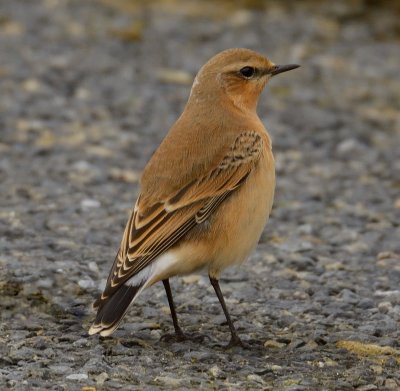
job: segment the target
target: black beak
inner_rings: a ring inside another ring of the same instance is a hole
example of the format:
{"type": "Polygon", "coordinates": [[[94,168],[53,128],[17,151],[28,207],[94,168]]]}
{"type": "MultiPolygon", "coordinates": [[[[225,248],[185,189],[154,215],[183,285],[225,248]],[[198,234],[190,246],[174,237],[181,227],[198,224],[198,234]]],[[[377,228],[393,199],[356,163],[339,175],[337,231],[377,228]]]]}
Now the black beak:
{"type": "Polygon", "coordinates": [[[273,76],[277,75],[277,74],[289,71],[297,68],[301,66],[300,65],[294,64],[290,64],[288,65],[275,65],[270,73],[273,76]]]}

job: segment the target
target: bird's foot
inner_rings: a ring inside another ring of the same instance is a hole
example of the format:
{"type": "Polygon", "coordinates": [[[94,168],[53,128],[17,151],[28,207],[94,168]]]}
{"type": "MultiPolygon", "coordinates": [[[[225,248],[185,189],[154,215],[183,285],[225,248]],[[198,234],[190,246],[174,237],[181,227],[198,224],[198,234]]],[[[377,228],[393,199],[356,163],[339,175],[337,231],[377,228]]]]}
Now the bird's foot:
{"type": "Polygon", "coordinates": [[[165,342],[181,342],[186,340],[186,335],[183,333],[168,333],[161,336],[160,341],[165,342]]]}
{"type": "Polygon", "coordinates": [[[199,334],[195,333],[184,333],[182,331],[173,333],[167,334],[163,334],[165,335],[161,336],[160,341],[165,342],[177,342],[190,341],[200,343],[204,342],[206,339],[211,340],[209,339],[211,338],[206,335],[199,334]]]}
{"type": "Polygon", "coordinates": [[[244,348],[248,346],[236,335],[233,335],[230,340],[226,348],[239,347],[244,348]]]}
{"type": "Polygon", "coordinates": [[[245,349],[252,349],[252,347],[249,343],[245,342],[244,342],[236,335],[234,336],[232,336],[231,339],[227,345],[218,344],[214,345],[214,347],[218,347],[224,349],[240,348],[245,349]]]}

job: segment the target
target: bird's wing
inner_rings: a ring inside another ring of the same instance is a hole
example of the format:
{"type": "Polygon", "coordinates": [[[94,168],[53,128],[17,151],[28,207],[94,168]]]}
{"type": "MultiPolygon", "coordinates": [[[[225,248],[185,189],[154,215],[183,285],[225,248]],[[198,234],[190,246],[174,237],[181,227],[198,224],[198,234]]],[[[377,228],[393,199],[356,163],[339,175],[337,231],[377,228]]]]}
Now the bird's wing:
{"type": "Polygon", "coordinates": [[[246,131],[239,135],[216,167],[211,170],[205,175],[192,181],[167,199],[158,202],[144,208],[141,197],[139,197],[125,229],[121,245],[109,275],[105,289],[102,295],[95,303],[95,307],[101,307],[104,302],[117,291],[119,287],[146,267],[157,257],[179,241],[184,235],[197,225],[205,221],[226,198],[245,181],[260,157],[263,147],[263,141],[260,135],[253,131],[246,131]]]}

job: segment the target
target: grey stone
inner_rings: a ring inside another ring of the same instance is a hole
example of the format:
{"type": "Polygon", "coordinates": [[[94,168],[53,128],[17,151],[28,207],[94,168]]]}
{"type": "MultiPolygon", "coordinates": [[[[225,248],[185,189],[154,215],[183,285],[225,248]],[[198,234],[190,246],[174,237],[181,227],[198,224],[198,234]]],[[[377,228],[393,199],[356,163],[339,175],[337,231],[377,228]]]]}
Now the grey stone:
{"type": "Polygon", "coordinates": [[[358,307],[362,309],[366,309],[373,308],[375,305],[374,301],[372,299],[368,298],[362,298],[358,303],[358,307]]]}

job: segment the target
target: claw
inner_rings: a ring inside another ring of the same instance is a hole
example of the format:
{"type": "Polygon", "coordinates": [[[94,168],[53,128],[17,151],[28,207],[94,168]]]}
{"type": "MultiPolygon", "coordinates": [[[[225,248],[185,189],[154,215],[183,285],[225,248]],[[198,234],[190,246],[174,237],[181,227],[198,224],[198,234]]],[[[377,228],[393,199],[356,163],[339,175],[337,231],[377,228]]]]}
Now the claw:
{"type": "Polygon", "coordinates": [[[169,333],[161,336],[160,341],[165,342],[181,342],[186,340],[187,339],[185,334],[183,333],[169,333]]]}
{"type": "Polygon", "coordinates": [[[183,333],[166,334],[162,336],[161,335],[160,341],[165,342],[177,342],[190,341],[200,343],[204,342],[206,339],[211,340],[209,336],[200,334],[194,334],[196,333],[191,334],[181,332],[183,333]]]}

